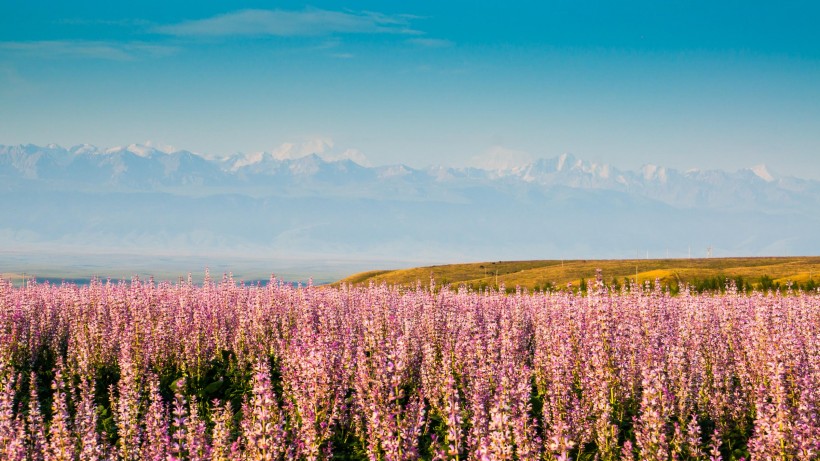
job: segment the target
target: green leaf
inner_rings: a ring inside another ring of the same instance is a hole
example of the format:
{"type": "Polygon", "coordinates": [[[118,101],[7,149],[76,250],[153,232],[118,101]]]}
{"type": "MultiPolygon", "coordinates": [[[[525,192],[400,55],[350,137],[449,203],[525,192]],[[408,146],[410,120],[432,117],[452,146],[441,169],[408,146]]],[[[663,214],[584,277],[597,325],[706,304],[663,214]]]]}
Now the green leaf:
{"type": "Polygon", "coordinates": [[[207,395],[211,395],[219,391],[224,383],[224,381],[220,380],[213,382],[206,386],[203,391],[203,394],[207,395]]]}

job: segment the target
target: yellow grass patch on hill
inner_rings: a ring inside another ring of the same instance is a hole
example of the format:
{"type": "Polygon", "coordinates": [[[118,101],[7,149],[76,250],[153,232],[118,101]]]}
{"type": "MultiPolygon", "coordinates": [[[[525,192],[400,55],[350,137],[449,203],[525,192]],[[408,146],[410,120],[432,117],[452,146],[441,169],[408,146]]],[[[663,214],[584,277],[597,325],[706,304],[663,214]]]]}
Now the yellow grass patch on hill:
{"type": "Polygon", "coordinates": [[[359,285],[372,283],[405,286],[429,286],[432,279],[437,285],[464,286],[476,288],[505,286],[509,288],[520,287],[528,290],[565,288],[570,282],[574,288],[595,278],[597,269],[601,270],[603,281],[608,284],[640,283],[660,281],[665,286],[703,285],[704,280],[716,282],[728,279],[741,282],[750,287],[765,287],[768,282],[785,286],[790,282],[799,284],[820,283],[820,257],[744,257],[740,258],[585,260],[541,260],[484,262],[443,265],[384,271],[370,271],[352,275],[335,283],[359,285]]]}

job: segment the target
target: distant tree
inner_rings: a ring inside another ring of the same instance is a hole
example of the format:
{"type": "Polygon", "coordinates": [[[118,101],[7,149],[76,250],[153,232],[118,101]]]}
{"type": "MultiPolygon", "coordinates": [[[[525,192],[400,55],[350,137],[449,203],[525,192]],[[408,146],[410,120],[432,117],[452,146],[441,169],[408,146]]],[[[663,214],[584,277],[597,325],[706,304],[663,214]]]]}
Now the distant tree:
{"type": "Polygon", "coordinates": [[[670,294],[673,295],[678,295],[680,292],[680,285],[676,282],[674,282],[670,284],[670,294]]]}
{"type": "Polygon", "coordinates": [[[611,290],[616,291],[620,291],[621,286],[619,284],[616,278],[614,277],[613,277],[611,283],[610,281],[610,286],[611,290]]]}
{"type": "Polygon", "coordinates": [[[759,281],[760,289],[765,292],[770,291],[780,291],[782,287],[779,283],[774,281],[770,276],[764,274],[759,281]]]}
{"type": "Polygon", "coordinates": [[[800,289],[804,291],[816,291],[818,287],[818,284],[813,279],[809,279],[805,284],[800,285],[800,289]]]}

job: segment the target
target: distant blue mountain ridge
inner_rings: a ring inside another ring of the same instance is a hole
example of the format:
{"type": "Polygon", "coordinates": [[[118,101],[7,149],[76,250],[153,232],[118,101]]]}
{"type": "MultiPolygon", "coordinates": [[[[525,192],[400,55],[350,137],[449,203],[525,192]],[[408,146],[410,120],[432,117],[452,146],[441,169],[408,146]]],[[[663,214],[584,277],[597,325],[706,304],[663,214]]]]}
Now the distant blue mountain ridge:
{"type": "Polygon", "coordinates": [[[582,160],[569,154],[502,169],[447,167],[412,168],[405,165],[365,167],[349,159],[328,160],[315,153],[297,158],[282,158],[270,153],[240,154],[224,158],[212,158],[186,151],[135,145],[105,149],[87,145],[73,147],[22,145],[0,147],[0,246],[7,248],[96,251],[208,253],[282,257],[386,258],[419,261],[566,258],[621,258],[649,252],[653,257],[702,255],[708,245],[716,255],[818,254],[820,221],[820,181],[779,176],[763,165],[731,172],[718,170],[679,171],[649,164],[633,172],[582,160]]]}

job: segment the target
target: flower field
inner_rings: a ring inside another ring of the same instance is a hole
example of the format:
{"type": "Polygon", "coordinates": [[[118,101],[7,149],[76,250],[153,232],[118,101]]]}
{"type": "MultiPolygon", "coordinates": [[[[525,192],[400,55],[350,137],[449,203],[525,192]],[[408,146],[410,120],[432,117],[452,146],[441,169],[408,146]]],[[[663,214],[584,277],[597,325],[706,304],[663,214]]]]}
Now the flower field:
{"type": "Polygon", "coordinates": [[[767,294],[669,295],[659,289],[610,291],[592,285],[583,296],[566,292],[529,294],[426,289],[296,287],[273,282],[265,286],[245,286],[225,278],[204,283],[94,282],[87,286],[36,284],[18,288],[0,279],[0,460],[199,460],[348,459],[393,460],[427,459],[498,460],[688,460],[703,459],[808,460],[820,458],[820,297],[812,293],[767,294]]]}

